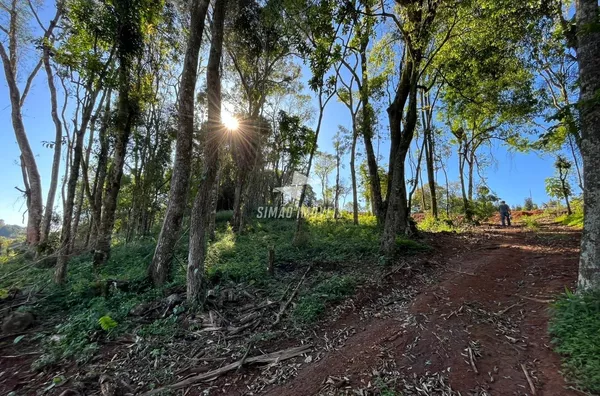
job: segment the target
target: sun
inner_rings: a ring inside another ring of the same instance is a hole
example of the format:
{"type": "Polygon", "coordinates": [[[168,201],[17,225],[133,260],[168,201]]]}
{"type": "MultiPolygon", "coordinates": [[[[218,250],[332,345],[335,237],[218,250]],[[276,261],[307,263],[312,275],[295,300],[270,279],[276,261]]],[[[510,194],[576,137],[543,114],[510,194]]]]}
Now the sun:
{"type": "Polygon", "coordinates": [[[239,123],[238,119],[228,112],[223,112],[222,117],[222,122],[225,127],[229,130],[232,131],[236,131],[239,127],[239,123]]]}

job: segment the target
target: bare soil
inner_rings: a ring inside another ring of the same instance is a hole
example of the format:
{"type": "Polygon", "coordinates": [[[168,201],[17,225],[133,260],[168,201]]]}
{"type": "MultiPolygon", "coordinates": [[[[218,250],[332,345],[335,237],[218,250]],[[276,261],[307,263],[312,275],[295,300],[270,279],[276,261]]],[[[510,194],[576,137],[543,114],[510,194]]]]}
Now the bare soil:
{"type": "MultiPolygon", "coordinates": [[[[317,363],[305,367],[294,379],[283,385],[271,388],[266,394],[297,396],[343,393],[343,389],[367,389],[385,374],[385,367],[393,367],[387,377],[389,389],[402,388],[397,382],[400,378],[421,377],[431,373],[447,372],[449,388],[464,394],[522,395],[533,394],[521,365],[525,366],[537,395],[573,395],[560,373],[560,358],[552,351],[547,333],[548,303],[567,287],[574,288],[576,280],[579,233],[567,229],[547,226],[535,233],[516,227],[502,229],[488,226],[481,230],[483,237],[474,248],[448,261],[447,271],[440,277],[439,282],[423,290],[409,306],[408,315],[414,315],[413,323],[405,317],[394,317],[382,320],[375,318],[363,324],[340,350],[330,353],[317,363]],[[469,345],[473,355],[473,366],[469,355],[469,345]],[[335,379],[341,379],[341,386],[335,379]]],[[[446,246],[442,250],[449,256],[456,247],[446,246]]]]}

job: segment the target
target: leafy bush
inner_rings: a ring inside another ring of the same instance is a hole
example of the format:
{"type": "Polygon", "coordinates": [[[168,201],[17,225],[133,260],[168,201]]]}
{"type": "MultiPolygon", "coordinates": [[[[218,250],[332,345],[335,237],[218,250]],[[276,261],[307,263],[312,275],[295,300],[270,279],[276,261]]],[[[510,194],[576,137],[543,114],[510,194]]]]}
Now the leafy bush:
{"type": "Polygon", "coordinates": [[[572,381],[580,388],[595,394],[600,393],[600,291],[575,294],[568,292],[552,306],[552,316],[549,326],[549,331],[553,338],[552,341],[555,346],[555,350],[563,356],[563,364],[567,378],[572,381]]]}
{"type": "Polygon", "coordinates": [[[457,231],[453,224],[452,220],[448,219],[436,219],[432,214],[427,214],[423,220],[417,223],[417,226],[419,230],[427,232],[448,232],[457,231]]]}

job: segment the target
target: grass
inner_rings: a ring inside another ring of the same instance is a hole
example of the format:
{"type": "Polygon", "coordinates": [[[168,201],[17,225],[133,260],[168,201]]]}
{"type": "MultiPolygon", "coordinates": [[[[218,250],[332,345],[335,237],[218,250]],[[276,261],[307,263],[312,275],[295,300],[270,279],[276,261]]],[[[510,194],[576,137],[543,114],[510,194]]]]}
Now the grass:
{"type": "MultiPolygon", "coordinates": [[[[113,246],[110,258],[98,273],[94,273],[91,254],[85,254],[72,258],[69,264],[68,283],[62,287],[52,283],[53,268],[35,266],[21,255],[3,259],[0,263],[0,298],[7,295],[8,290],[30,288],[43,291],[45,298],[26,308],[40,321],[51,323],[60,317],[51,333],[52,337],[40,335],[43,353],[35,365],[39,367],[69,359],[83,363],[93,357],[102,343],[126,334],[132,334],[158,344],[168,343],[176,332],[178,309],[166,318],[142,325],[134,323],[128,315],[131,309],[142,303],[163,299],[172,288],[185,288],[185,264],[187,256],[187,238],[183,237],[173,264],[172,281],[162,288],[153,288],[146,279],[147,268],[155,248],[154,239],[142,239],[129,244],[119,243],[113,246]],[[126,283],[126,288],[111,289],[111,279],[126,283]]],[[[307,218],[301,236],[294,244],[295,220],[282,219],[250,220],[242,234],[235,235],[227,223],[232,213],[226,212],[218,214],[216,238],[209,245],[206,261],[206,273],[210,288],[229,282],[244,283],[262,288],[272,298],[278,298],[290,282],[298,282],[285,272],[311,264],[321,267],[332,264],[334,269],[341,265],[347,269],[334,275],[315,268],[297,298],[291,317],[299,326],[317,321],[327,307],[351,295],[359,279],[350,273],[357,267],[364,271],[381,263],[379,252],[380,230],[374,217],[361,215],[359,227],[354,225],[349,217],[334,220],[325,213],[307,218]],[[268,276],[266,263],[270,247],[275,250],[275,265],[283,276],[273,279],[268,276]]],[[[409,239],[397,238],[397,250],[404,254],[422,251],[424,246],[409,239]]]]}
{"type": "Polygon", "coordinates": [[[567,292],[552,308],[552,318],[550,322],[549,329],[555,349],[563,358],[563,365],[566,377],[578,387],[583,390],[596,394],[600,393],[600,291],[577,294],[567,292]]]}
{"type": "Polygon", "coordinates": [[[556,219],[556,221],[564,225],[575,228],[579,229],[583,229],[583,225],[584,219],[582,211],[581,213],[574,213],[570,215],[566,215],[560,216],[556,219]]]}
{"type": "Polygon", "coordinates": [[[528,229],[532,231],[538,231],[540,228],[539,217],[537,216],[522,216],[521,221],[525,226],[528,229]]]}
{"type": "Polygon", "coordinates": [[[344,276],[334,275],[329,278],[316,283],[316,285],[299,297],[298,303],[293,311],[293,317],[296,322],[307,324],[316,321],[321,314],[325,311],[327,305],[342,300],[353,293],[358,280],[350,275],[344,276]]]}

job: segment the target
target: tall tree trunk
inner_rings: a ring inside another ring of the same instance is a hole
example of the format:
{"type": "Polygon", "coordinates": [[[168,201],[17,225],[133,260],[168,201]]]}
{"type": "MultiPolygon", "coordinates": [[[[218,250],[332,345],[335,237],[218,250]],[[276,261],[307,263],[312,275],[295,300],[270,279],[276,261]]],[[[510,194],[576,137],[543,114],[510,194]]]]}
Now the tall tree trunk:
{"type": "MultiPolygon", "coordinates": [[[[19,54],[18,47],[20,41],[19,34],[19,19],[23,18],[17,6],[21,0],[13,0],[8,4],[2,5],[8,15],[8,30],[3,29],[7,36],[8,46],[8,53],[3,43],[0,43],[0,58],[2,62],[8,87],[11,106],[11,118],[15,135],[21,154],[21,162],[24,169],[27,200],[28,218],[26,236],[26,242],[31,246],[37,246],[42,238],[42,231],[43,201],[41,180],[33,152],[30,146],[25,129],[22,116],[22,107],[34,79],[42,65],[42,60],[36,65],[28,78],[22,95],[17,84],[18,79],[17,70],[19,54]]],[[[62,3],[58,3],[55,15],[44,34],[44,41],[50,40],[53,34],[53,30],[56,26],[62,14],[62,3]]],[[[49,209],[52,210],[53,202],[49,209]]]]}
{"type": "Polygon", "coordinates": [[[90,202],[92,209],[92,223],[90,239],[92,248],[95,248],[100,230],[102,207],[108,162],[109,143],[108,138],[108,131],[111,113],[110,107],[111,105],[111,93],[109,88],[107,96],[102,123],[99,132],[99,139],[100,149],[98,157],[97,167],[90,202]]]}
{"type": "Polygon", "coordinates": [[[41,227],[41,231],[40,244],[44,244],[47,240],[50,230],[54,205],[58,183],[61,157],[62,151],[62,124],[58,114],[57,94],[54,82],[54,74],[51,67],[50,60],[50,49],[48,44],[44,44],[43,57],[44,68],[46,73],[51,100],[51,114],[55,129],[54,153],[53,158],[50,185],[46,201],[46,206],[43,221],[41,227]]]}
{"type": "MultiPolygon", "coordinates": [[[[368,69],[367,50],[369,39],[368,29],[367,34],[361,34],[360,56],[362,76],[362,82],[360,92],[362,107],[362,111],[361,130],[364,142],[368,168],[369,172],[369,179],[373,214],[375,215],[379,224],[383,224],[385,217],[381,188],[381,182],[379,176],[378,166],[372,142],[373,134],[373,125],[374,113],[369,101],[370,91],[368,69]]],[[[366,10],[367,14],[370,13],[370,8],[367,4],[366,10]]],[[[371,18],[366,15],[365,18],[371,18]]]]}
{"type": "Polygon", "coordinates": [[[222,172],[221,168],[219,167],[212,192],[211,197],[211,205],[210,212],[209,227],[208,236],[209,240],[215,240],[216,224],[216,218],[217,206],[219,194],[219,188],[220,180],[222,172]]]}
{"type": "Polygon", "coordinates": [[[469,201],[473,202],[474,192],[474,178],[475,156],[475,149],[474,147],[470,150],[469,157],[469,158],[467,162],[468,164],[468,197],[469,201]]]}
{"type": "MultiPolygon", "coordinates": [[[[417,121],[417,92],[418,72],[411,73],[409,95],[409,100],[404,130],[401,137],[398,142],[398,147],[394,150],[395,154],[391,172],[392,178],[389,182],[391,185],[388,201],[388,205],[382,238],[381,249],[383,254],[389,257],[395,253],[396,237],[399,234],[408,234],[412,233],[409,216],[409,209],[407,206],[407,197],[405,177],[405,161],[414,133],[417,121]]],[[[390,115],[390,128],[393,130],[399,130],[399,126],[397,123],[401,121],[402,108],[391,107],[388,111],[390,115]]]]}
{"type": "Polygon", "coordinates": [[[336,180],[335,185],[334,208],[334,218],[337,219],[339,218],[339,205],[340,183],[340,164],[341,158],[340,152],[336,153],[336,180]]]}
{"type": "Polygon", "coordinates": [[[108,182],[106,186],[102,216],[99,235],[94,252],[94,258],[93,260],[95,268],[102,265],[109,259],[112,234],[115,220],[115,216],[123,171],[127,150],[129,140],[138,111],[134,98],[129,94],[132,89],[130,76],[131,68],[131,60],[129,56],[125,54],[120,54],[119,59],[119,89],[115,129],[116,135],[113,159],[107,175],[108,182]]]}
{"type": "MultiPolygon", "coordinates": [[[[334,94],[332,93],[325,93],[322,85],[319,89],[318,101],[319,103],[319,113],[315,130],[315,135],[313,145],[309,157],[306,176],[309,178],[313,160],[317,149],[317,144],[322,124],[325,107],[334,94]]],[[[295,235],[294,233],[293,243],[297,242],[301,232],[303,218],[302,213],[302,209],[306,195],[307,185],[306,183],[302,188],[299,200],[295,235]]]]}
{"type": "Polygon", "coordinates": [[[91,82],[87,87],[87,92],[80,127],[74,132],[74,137],[75,141],[73,146],[72,161],[70,167],[67,185],[67,195],[63,209],[63,217],[61,233],[61,241],[59,254],[54,274],[56,283],[61,284],[66,281],[67,270],[67,266],[72,245],[71,243],[73,236],[73,218],[75,203],[75,198],[83,154],[83,146],[85,134],[93,111],[98,92],[92,88],[91,82]]]}
{"type": "Polygon", "coordinates": [[[357,134],[356,125],[353,121],[353,135],[352,139],[351,148],[350,167],[352,187],[353,205],[353,221],[354,225],[359,225],[358,210],[358,190],[356,172],[356,163],[355,165],[356,157],[357,134]]]}
{"type": "Polygon", "coordinates": [[[81,221],[81,217],[83,212],[84,198],[84,186],[81,184],[79,188],[79,192],[77,198],[75,206],[76,209],[73,218],[73,223],[70,241],[69,242],[69,247],[68,251],[73,252],[75,247],[75,243],[77,238],[77,234],[79,230],[79,226],[81,221]]]}
{"type": "Polygon", "coordinates": [[[190,29],[184,61],[178,100],[178,130],[175,151],[175,159],[171,181],[167,209],[153,258],[148,270],[150,277],[155,285],[162,285],[166,280],[169,274],[176,246],[181,230],[184,213],[187,206],[187,195],[188,195],[194,132],[194,115],[195,91],[200,48],[202,41],[206,16],[209,5],[209,0],[193,0],[191,7],[191,20],[190,29]]]}
{"type": "Polygon", "coordinates": [[[426,166],[427,170],[428,184],[431,196],[430,199],[432,214],[436,220],[439,216],[438,210],[438,206],[436,190],[435,173],[435,167],[433,139],[433,131],[429,127],[425,132],[425,137],[426,141],[425,148],[426,166]]]}
{"type": "Polygon", "coordinates": [[[465,178],[464,174],[465,168],[465,154],[464,152],[466,149],[462,143],[461,144],[462,151],[460,148],[458,156],[459,164],[459,176],[461,187],[461,191],[463,203],[463,209],[465,217],[470,222],[472,218],[469,199],[467,194],[467,190],[465,182],[465,178]]]}
{"type": "Polygon", "coordinates": [[[224,22],[227,0],[216,0],[214,5],[210,52],[207,67],[207,89],[208,107],[207,111],[208,127],[204,152],[204,170],[194,202],[191,218],[190,237],[187,273],[187,302],[193,305],[202,302],[203,296],[204,262],[206,256],[210,214],[212,207],[211,197],[219,167],[219,147],[224,129],[221,120],[221,80],[220,69],[222,54],[224,22]]]}
{"type": "MultiPolygon", "coordinates": [[[[26,171],[28,187],[26,189],[28,218],[26,236],[26,242],[32,246],[37,246],[40,240],[41,232],[41,225],[43,209],[43,204],[41,180],[33,152],[29,143],[22,117],[21,100],[21,94],[17,85],[16,66],[16,59],[10,59],[3,46],[0,46],[0,54],[2,57],[6,80],[9,90],[9,94],[11,106],[11,117],[14,131],[18,146],[21,152],[21,159],[26,171]]],[[[14,52],[11,48],[10,52],[14,52]]]]}
{"type": "Polygon", "coordinates": [[[247,175],[246,170],[238,167],[237,172],[236,183],[234,191],[234,202],[233,206],[232,227],[235,232],[238,232],[242,221],[242,200],[243,192],[245,188],[247,175]]]}

